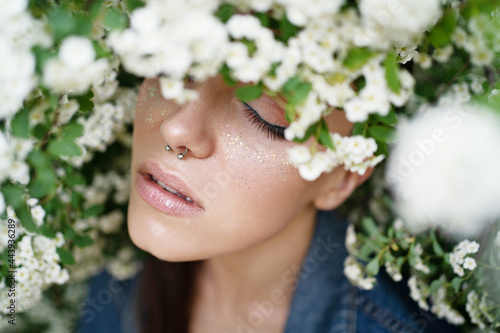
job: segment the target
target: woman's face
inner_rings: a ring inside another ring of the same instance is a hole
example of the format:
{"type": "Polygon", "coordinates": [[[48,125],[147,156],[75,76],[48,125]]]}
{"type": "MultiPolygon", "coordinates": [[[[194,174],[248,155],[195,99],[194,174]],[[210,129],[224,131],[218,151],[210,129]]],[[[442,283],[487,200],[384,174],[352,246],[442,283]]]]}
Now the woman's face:
{"type": "MultiPolygon", "coordinates": [[[[148,79],[144,81],[138,98],[134,126],[131,178],[132,184],[128,215],[129,232],[134,243],[139,247],[161,259],[171,261],[199,260],[250,248],[276,236],[304,211],[312,208],[314,198],[321,189],[324,175],[314,182],[304,181],[295,167],[286,161],[286,149],[297,144],[273,137],[271,132],[279,132],[278,127],[270,127],[262,121],[281,126],[287,126],[283,110],[279,105],[279,99],[265,96],[249,103],[252,110],[234,96],[235,88],[227,86],[219,76],[202,83],[191,83],[191,88],[197,90],[199,96],[196,101],[181,105],[162,97],[158,80],[148,79]],[[181,161],[176,156],[184,151],[187,146],[188,150],[181,161]],[[173,149],[169,152],[164,149],[167,144],[173,149]],[[157,183],[151,176],[161,181],[165,186],[157,183]]],[[[347,136],[351,127],[341,112],[334,112],[335,116],[330,117],[330,129],[347,136]]],[[[341,176],[343,169],[337,168],[333,172],[341,176]]]]}

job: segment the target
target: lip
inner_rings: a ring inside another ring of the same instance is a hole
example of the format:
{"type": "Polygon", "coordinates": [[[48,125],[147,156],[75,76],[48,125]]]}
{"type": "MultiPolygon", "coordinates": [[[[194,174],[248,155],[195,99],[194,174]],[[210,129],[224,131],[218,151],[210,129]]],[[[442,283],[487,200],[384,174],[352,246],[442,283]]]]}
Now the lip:
{"type": "Polygon", "coordinates": [[[197,197],[183,181],[172,173],[165,172],[157,163],[151,161],[147,161],[142,163],[139,167],[138,173],[135,184],[137,190],[142,199],[154,207],[167,214],[179,216],[192,215],[198,215],[204,212],[204,208],[200,205],[197,197]],[[151,178],[151,175],[161,182],[174,189],[175,189],[194,201],[189,202],[176,195],[165,190],[151,178]]]}

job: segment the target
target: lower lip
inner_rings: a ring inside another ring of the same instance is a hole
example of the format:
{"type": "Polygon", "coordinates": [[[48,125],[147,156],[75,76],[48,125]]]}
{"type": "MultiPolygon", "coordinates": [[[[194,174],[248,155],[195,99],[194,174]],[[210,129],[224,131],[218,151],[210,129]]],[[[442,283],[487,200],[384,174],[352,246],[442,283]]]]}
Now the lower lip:
{"type": "Polygon", "coordinates": [[[180,216],[193,215],[200,215],[205,210],[199,206],[194,202],[188,202],[181,198],[165,190],[159,185],[151,179],[150,175],[138,174],[136,181],[136,188],[142,199],[154,207],[167,214],[180,216]]]}

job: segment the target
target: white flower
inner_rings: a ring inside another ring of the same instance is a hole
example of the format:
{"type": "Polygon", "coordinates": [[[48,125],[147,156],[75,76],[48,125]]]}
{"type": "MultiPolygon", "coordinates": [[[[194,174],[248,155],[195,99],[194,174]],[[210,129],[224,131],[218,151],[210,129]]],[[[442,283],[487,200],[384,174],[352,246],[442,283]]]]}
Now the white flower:
{"type": "Polygon", "coordinates": [[[494,166],[500,164],[500,151],[492,147],[500,146],[500,121],[491,112],[479,107],[452,105],[446,107],[424,110],[410,122],[398,128],[399,140],[392,152],[387,170],[386,177],[396,197],[397,209],[403,219],[412,230],[419,230],[425,226],[434,225],[441,225],[454,235],[461,238],[465,235],[475,235],[481,231],[491,219],[500,215],[500,207],[496,199],[500,196],[500,179],[494,166]],[[476,174],[489,181],[478,183],[476,174]]]}
{"type": "Polygon", "coordinates": [[[27,185],[28,184],[30,180],[29,173],[29,167],[26,163],[17,161],[14,161],[11,166],[9,176],[11,180],[11,181],[19,183],[23,185],[27,185]]]}
{"type": "Polygon", "coordinates": [[[355,250],[354,246],[357,241],[356,233],[355,232],[354,226],[351,222],[348,227],[346,231],[346,235],[345,242],[346,247],[350,254],[355,252],[355,250]]]}
{"type": "Polygon", "coordinates": [[[124,217],[122,212],[118,210],[116,210],[99,219],[98,224],[99,229],[104,233],[108,234],[110,233],[117,232],[123,222],[124,217]]]}
{"type": "Polygon", "coordinates": [[[357,98],[352,98],[344,104],[344,111],[345,109],[347,119],[351,122],[360,122],[364,121],[368,118],[369,112],[369,105],[363,99],[357,98]]]}
{"type": "MultiPolygon", "coordinates": [[[[377,27],[380,31],[384,38],[382,41],[386,40],[401,45],[409,45],[413,44],[414,39],[419,37],[425,30],[437,21],[441,14],[440,0],[423,0],[418,2],[412,1],[399,1],[395,2],[391,0],[361,0],[359,3],[359,9],[361,13],[363,21],[368,26],[377,27]]],[[[380,45],[376,45],[375,38],[370,45],[374,47],[389,46],[387,42],[380,45]]]]}
{"type": "Polygon", "coordinates": [[[473,270],[475,269],[477,265],[475,259],[468,257],[464,259],[463,267],[464,269],[473,270]]]}
{"type": "Polygon", "coordinates": [[[288,149],[287,151],[288,155],[287,160],[293,164],[298,165],[309,162],[311,160],[312,156],[310,151],[309,148],[303,145],[298,146],[294,147],[288,149]]]}
{"type": "Polygon", "coordinates": [[[90,40],[82,37],[71,36],[63,40],[59,52],[59,58],[67,67],[81,69],[89,64],[93,61],[95,57],[95,53],[94,49],[90,40]]]}
{"type": "Polygon", "coordinates": [[[42,225],[46,214],[44,209],[39,205],[37,205],[32,208],[31,209],[31,214],[35,222],[38,226],[42,225]]]}

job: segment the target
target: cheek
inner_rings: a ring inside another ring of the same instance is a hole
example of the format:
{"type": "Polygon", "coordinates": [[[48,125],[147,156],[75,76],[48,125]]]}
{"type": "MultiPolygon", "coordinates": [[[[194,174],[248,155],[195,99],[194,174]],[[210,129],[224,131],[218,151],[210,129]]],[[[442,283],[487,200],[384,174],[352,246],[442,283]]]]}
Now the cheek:
{"type": "Polygon", "coordinates": [[[286,148],[291,144],[284,142],[273,141],[261,134],[255,134],[246,141],[241,135],[231,133],[227,129],[223,129],[224,171],[220,178],[229,180],[224,184],[220,183],[219,191],[221,195],[217,200],[219,204],[215,208],[214,214],[225,217],[220,222],[222,234],[229,239],[234,239],[234,245],[249,247],[276,235],[284,228],[310,203],[311,199],[309,190],[312,185],[301,178],[296,168],[286,160],[286,148]]]}
{"type": "Polygon", "coordinates": [[[136,105],[136,111],[134,121],[134,131],[149,131],[160,126],[161,122],[167,115],[167,110],[172,109],[172,102],[163,99],[157,80],[147,79],[149,80],[145,80],[140,90],[136,105]]]}

